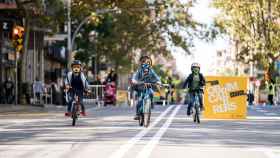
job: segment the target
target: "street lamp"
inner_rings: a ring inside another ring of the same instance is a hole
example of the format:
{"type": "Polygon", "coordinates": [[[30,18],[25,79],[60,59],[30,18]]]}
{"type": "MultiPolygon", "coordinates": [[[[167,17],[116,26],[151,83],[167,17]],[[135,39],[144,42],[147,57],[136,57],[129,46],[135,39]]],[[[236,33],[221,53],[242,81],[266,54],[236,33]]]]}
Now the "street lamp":
{"type": "Polygon", "coordinates": [[[94,16],[101,14],[103,14],[111,12],[121,13],[121,10],[117,8],[113,8],[115,9],[104,9],[98,10],[92,14],[83,19],[82,21],[77,28],[74,33],[72,38],[70,42],[71,50],[73,49],[76,37],[82,26],[86,23],[94,16]]]}
{"type": "Polygon", "coordinates": [[[68,20],[67,27],[67,35],[68,33],[67,40],[67,46],[68,54],[67,59],[68,63],[67,61],[67,67],[69,71],[71,67],[72,55],[72,48],[71,44],[72,46],[71,39],[71,4],[72,0],[66,0],[67,2],[67,20],[68,18],[67,22],[68,20]]]}
{"type": "MultiPolygon", "coordinates": [[[[96,43],[95,44],[95,46],[93,43],[94,48],[93,50],[95,51],[93,56],[91,57],[93,57],[92,60],[93,64],[90,64],[93,66],[94,74],[95,78],[97,75],[97,54],[96,43]]],[[[89,35],[89,38],[90,42],[94,43],[95,41],[96,42],[96,37],[98,36],[98,32],[92,31],[91,31],[89,35]]]]}
{"type": "Polygon", "coordinates": [[[103,14],[111,12],[121,13],[121,10],[117,8],[109,9],[105,9],[97,10],[95,13],[88,16],[82,20],[82,21],[74,32],[73,37],[71,35],[71,18],[70,14],[71,10],[71,0],[68,0],[68,46],[68,62],[67,67],[69,71],[71,67],[72,55],[72,53],[76,37],[82,26],[89,21],[92,16],[97,16],[95,15],[103,14]]]}

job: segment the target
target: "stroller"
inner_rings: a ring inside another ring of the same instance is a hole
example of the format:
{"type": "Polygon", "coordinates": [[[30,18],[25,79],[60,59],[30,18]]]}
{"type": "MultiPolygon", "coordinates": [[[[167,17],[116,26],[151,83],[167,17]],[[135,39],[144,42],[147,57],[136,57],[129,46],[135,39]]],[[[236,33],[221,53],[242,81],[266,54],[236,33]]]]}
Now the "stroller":
{"type": "Polygon", "coordinates": [[[108,82],[105,84],[104,91],[104,106],[108,105],[109,104],[116,105],[117,101],[116,96],[116,83],[114,82],[108,82]]]}

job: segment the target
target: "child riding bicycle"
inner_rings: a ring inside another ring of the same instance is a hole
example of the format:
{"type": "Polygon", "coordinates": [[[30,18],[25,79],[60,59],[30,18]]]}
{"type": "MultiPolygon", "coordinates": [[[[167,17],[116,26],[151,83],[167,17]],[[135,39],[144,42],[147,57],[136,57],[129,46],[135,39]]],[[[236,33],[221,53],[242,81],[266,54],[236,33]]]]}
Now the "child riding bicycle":
{"type": "Polygon", "coordinates": [[[67,99],[67,111],[65,114],[65,116],[71,116],[71,109],[72,103],[74,100],[74,95],[77,95],[79,98],[79,100],[81,107],[82,112],[80,113],[84,116],[86,116],[85,109],[83,102],[84,91],[85,92],[89,92],[88,89],[88,82],[85,76],[82,71],[81,62],[78,60],[74,60],[72,64],[71,65],[72,71],[68,72],[68,73],[65,80],[65,86],[66,92],[68,95],[66,96],[70,96],[67,99]]]}
{"type": "Polygon", "coordinates": [[[202,73],[200,73],[200,64],[198,63],[194,63],[191,65],[191,69],[192,73],[188,76],[183,85],[183,89],[187,88],[188,93],[186,97],[186,98],[188,97],[189,98],[188,105],[187,113],[188,117],[191,113],[191,110],[193,106],[193,104],[195,100],[195,93],[198,93],[200,105],[200,109],[202,112],[204,108],[203,105],[203,88],[205,85],[205,79],[202,73]]]}
{"type": "MultiPolygon", "coordinates": [[[[136,87],[134,88],[137,92],[138,96],[142,95],[141,94],[141,89],[143,89],[139,86],[137,86],[138,81],[139,82],[150,83],[160,83],[160,79],[159,77],[151,67],[152,63],[152,61],[150,57],[148,56],[142,56],[140,59],[141,64],[136,73],[134,74],[133,75],[132,80],[132,84],[136,87]]],[[[138,100],[136,107],[136,115],[134,119],[137,120],[139,119],[139,109],[141,105],[141,100],[138,100]]],[[[153,93],[151,93],[150,98],[151,96],[151,101],[153,97],[153,93]]]]}

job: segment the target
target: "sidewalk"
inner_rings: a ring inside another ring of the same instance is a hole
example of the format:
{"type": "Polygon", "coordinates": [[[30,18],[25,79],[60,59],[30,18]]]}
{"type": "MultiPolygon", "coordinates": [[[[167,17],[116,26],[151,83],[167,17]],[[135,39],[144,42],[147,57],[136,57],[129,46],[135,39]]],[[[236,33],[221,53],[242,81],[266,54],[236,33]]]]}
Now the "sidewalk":
{"type": "Polygon", "coordinates": [[[65,106],[51,105],[18,105],[0,104],[0,114],[9,113],[35,113],[48,112],[63,111],[65,110],[65,106]]]}
{"type": "MultiPolygon", "coordinates": [[[[52,105],[48,104],[42,105],[18,105],[4,104],[0,104],[0,114],[19,113],[40,113],[57,112],[61,113],[65,112],[66,108],[66,106],[60,105],[52,105]]],[[[93,104],[85,104],[85,108],[87,109],[95,107],[97,107],[97,105],[93,104]]]]}

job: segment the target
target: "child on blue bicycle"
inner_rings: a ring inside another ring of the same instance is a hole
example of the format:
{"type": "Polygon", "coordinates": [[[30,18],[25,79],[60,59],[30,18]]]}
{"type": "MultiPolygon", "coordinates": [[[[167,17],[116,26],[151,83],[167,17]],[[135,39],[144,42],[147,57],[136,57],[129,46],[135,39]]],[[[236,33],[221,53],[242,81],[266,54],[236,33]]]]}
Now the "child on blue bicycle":
{"type": "MultiPolygon", "coordinates": [[[[136,73],[133,74],[132,80],[132,84],[133,84],[135,88],[134,88],[137,92],[138,96],[142,95],[141,94],[141,89],[144,88],[136,84],[140,82],[147,83],[159,83],[160,85],[160,79],[159,77],[151,67],[152,63],[152,61],[150,57],[148,56],[142,56],[140,59],[141,64],[136,73]]],[[[141,100],[138,100],[136,107],[136,115],[134,119],[137,120],[139,119],[139,109],[141,105],[141,100]]],[[[153,97],[153,93],[151,93],[151,101],[153,97]]]]}
{"type": "Polygon", "coordinates": [[[193,105],[195,98],[195,93],[198,93],[200,105],[200,109],[202,112],[204,108],[203,105],[203,88],[205,85],[205,79],[202,73],[200,73],[200,64],[198,63],[194,63],[191,65],[191,69],[192,73],[188,76],[183,85],[183,89],[187,88],[188,90],[189,99],[188,104],[187,115],[190,115],[191,113],[191,109],[193,106],[193,105]]]}

